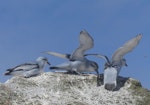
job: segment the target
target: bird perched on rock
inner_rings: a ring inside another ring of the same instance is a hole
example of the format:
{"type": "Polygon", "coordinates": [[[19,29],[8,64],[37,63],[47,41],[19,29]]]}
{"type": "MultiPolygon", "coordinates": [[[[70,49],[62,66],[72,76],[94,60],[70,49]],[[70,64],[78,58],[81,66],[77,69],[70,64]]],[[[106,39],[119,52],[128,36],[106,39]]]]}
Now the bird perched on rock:
{"type": "Polygon", "coordinates": [[[127,60],[123,58],[125,54],[129,53],[130,52],[137,46],[139,42],[142,37],[142,35],[140,34],[131,39],[127,42],[121,47],[117,49],[113,55],[111,60],[108,59],[107,56],[104,56],[100,54],[86,54],[86,56],[88,55],[92,55],[102,58],[106,60],[106,62],[104,70],[104,85],[105,89],[110,90],[114,90],[117,86],[117,78],[120,71],[122,67],[123,66],[127,66],[126,61],[127,60]]]}
{"type": "Polygon", "coordinates": [[[39,57],[37,58],[35,63],[27,63],[21,64],[13,68],[8,69],[6,70],[7,72],[3,75],[7,75],[20,76],[27,78],[38,75],[43,72],[44,66],[47,64],[51,65],[50,64],[47,59],[48,58],[43,57],[39,57]]]}
{"type": "Polygon", "coordinates": [[[89,49],[93,48],[94,44],[94,40],[93,39],[87,31],[84,30],[80,32],[79,41],[80,39],[80,44],[78,48],[71,54],[62,54],[54,52],[45,52],[45,53],[55,56],[68,59],[69,61],[58,65],[56,66],[50,67],[50,69],[63,70],[67,70],[69,72],[74,72],[78,74],[82,73],[83,72],[91,72],[96,71],[97,75],[97,79],[98,83],[97,85],[98,85],[102,84],[100,82],[100,77],[98,69],[98,64],[95,62],[87,59],[84,55],[85,51],[89,50],[89,49]]]}

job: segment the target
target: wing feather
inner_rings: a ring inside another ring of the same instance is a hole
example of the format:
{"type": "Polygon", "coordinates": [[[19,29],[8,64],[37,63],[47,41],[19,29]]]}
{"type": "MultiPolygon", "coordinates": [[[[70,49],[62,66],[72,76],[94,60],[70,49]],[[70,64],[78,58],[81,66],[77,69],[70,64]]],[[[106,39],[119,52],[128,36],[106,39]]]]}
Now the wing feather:
{"type": "Polygon", "coordinates": [[[132,51],[138,44],[140,40],[142,37],[142,35],[140,34],[135,37],[131,39],[127,42],[121,47],[116,50],[112,57],[112,61],[117,61],[123,59],[123,56],[128,53],[132,51]]]}
{"type": "Polygon", "coordinates": [[[71,54],[63,54],[55,52],[47,51],[49,52],[44,52],[44,53],[58,57],[66,59],[70,59],[71,54]]]}
{"type": "Polygon", "coordinates": [[[26,63],[19,65],[13,68],[6,70],[11,72],[16,71],[27,71],[33,69],[39,68],[38,64],[32,63],[26,63]]]}
{"type": "Polygon", "coordinates": [[[79,38],[80,42],[80,46],[73,52],[71,59],[78,60],[79,59],[83,59],[84,58],[84,54],[86,50],[91,49],[94,45],[94,41],[92,37],[90,35],[86,30],[84,30],[80,32],[80,37],[79,38]]]}

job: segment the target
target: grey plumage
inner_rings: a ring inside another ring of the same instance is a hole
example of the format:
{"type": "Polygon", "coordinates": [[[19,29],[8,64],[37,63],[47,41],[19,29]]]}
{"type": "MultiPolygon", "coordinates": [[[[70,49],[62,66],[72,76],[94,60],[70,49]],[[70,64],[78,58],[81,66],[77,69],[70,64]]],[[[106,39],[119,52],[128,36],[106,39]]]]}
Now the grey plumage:
{"type": "Polygon", "coordinates": [[[43,69],[46,64],[49,64],[50,66],[50,64],[47,59],[48,58],[43,57],[39,57],[37,58],[35,63],[27,63],[21,64],[13,68],[8,69],[6,70],[7,72],[3,75],[8,75],[19,76],[26,77],[26,78],[38,75],[43,72],[43,69]]]}
{"type": "Polygon", "coordinates": [[[94,44],[94,40],[93,39],[89,34],[87,31],[84,30],[80,32],[80,39],[79,37],[80,41],[80,46],[75,50],[71,56],[71,60],[81,60],[85,59],[84,55],[85,51],[89,50],[89,49],[93,48],[94,44]]]}
{"type": "Polygon", "coordinates": [[[93,48],[94,44],[94,40],[93,39],[90,35],[86,30],[84,30],[80,32],[79,41],[80,39],[80,44],[78,48],[71,54],[62,54],[55,52],[50,51],[46,52],[43,53],[47,53],[47,54],[63,58],[68,59],[71,61],[76,60],[81,60],[86,59],[84,54],[86,53],[84,52],[92,48],[93,48]]]}
{"type": "MultiPolygon", "coordinates": [[[[71,54],[62,54],[54,52],[45,52],[45,53],[55,56],[68,59],[69,61],[53,67],[50,67],[50,69],[62,70],[66,70],[70,72],[74,72],[75,71],[77,73],[87,72],[96,71],[96,72],[98,76],[98,78],[100,78],[99,72],[98,69],[98,64],[95,62],[87,59],[84,54],[86,53],[84,52],[92,48],[93,48],[94,44],[94,40],[93,39],[87,31],[84,30],[80,32],[79,41],[80,39],[80,44],[78,48],[71,54]]],[[[100,85],[100,83],[97,84],[100,85]]],[[[99,81],[99,79],[97,80],[99,81]]]]}
{"type": "Polygon", "coordinates": [[[142,37],[142,35],[140,34],[135,37],[126,42],[123,46],[117,49],[113,55],[111,60],[110,61],[107,57],[100,54],[86,54],[88,55],[92,55],[105,59],[106,62],[104,70],[104,87],[108,90],[114,90],[117,86],[117,78],[122,67],[123,66],[127,66],[126,61],[123,57],[125,57],[123,56],[130,52],[137,46],[139,42],[142,37]]]}
{"type": "Polygon", "coordinates": [[[71,54],[63,54],[55,52],[49,51],[48,52],[44,52],[44,53],[58,57],[70,60],[71,58],[71,54]]]}

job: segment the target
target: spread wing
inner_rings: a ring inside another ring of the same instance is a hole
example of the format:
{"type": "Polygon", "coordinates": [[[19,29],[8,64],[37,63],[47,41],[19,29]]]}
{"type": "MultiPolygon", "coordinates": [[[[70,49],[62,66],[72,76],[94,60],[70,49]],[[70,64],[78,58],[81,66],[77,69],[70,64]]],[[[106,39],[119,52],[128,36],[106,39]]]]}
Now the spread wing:
{"type": "Polygon", "coordinates": [[[84,54],[86,50],[91,49],[94,45],[94,40],[93,39],[87,31],[84,30],[80,32],[80,36],[79,41],[80,39],[80,45],[73,53],[71,59],[75,60],[79,60],[84,59],[84,54]]]}
{"type": "Polygon", "coordinates": [[[117,61],[123,59],[123,56],[128,53],[132,51],[138,44],[140,40],[142,37],[142,35],[140,34],[135,37],[131,39],[127,42],[121,47],[116,50],[112,57],[112,61],[117,61]]]}
{"type": "Polygon", "coordinates": [[[49,52],[44,52],[44,53],[58,57],[66,59],[70,59],[71,54],[63,54],[55,52],[47,51],[49,52]]]}

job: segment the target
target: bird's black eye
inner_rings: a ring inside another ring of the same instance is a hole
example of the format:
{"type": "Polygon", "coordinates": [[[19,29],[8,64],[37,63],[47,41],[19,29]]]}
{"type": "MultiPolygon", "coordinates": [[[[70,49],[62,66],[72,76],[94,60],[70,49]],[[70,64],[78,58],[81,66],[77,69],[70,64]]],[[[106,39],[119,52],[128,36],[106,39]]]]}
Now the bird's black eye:
{"type": "Polygon", "coordinates": [[[47,59],[45,58],[42,60],[47,61],[47,59]]]}
{"type": "Polygon", "coordinates": [[[108,67],[112,67],[111,66],[109,63],[105,63],[104,68],[104,70],[108,68],[108,67]]]}
{"type": "Polygon", "coordinates": [[[106,63],[105,64],[106,67],[110,67],[110,64],[106,63]]]}
{"type": "Polygon", "coordinates": [[[119,67],[116,65],[112,65],[112,67],[117,68],[119,67]]]}

